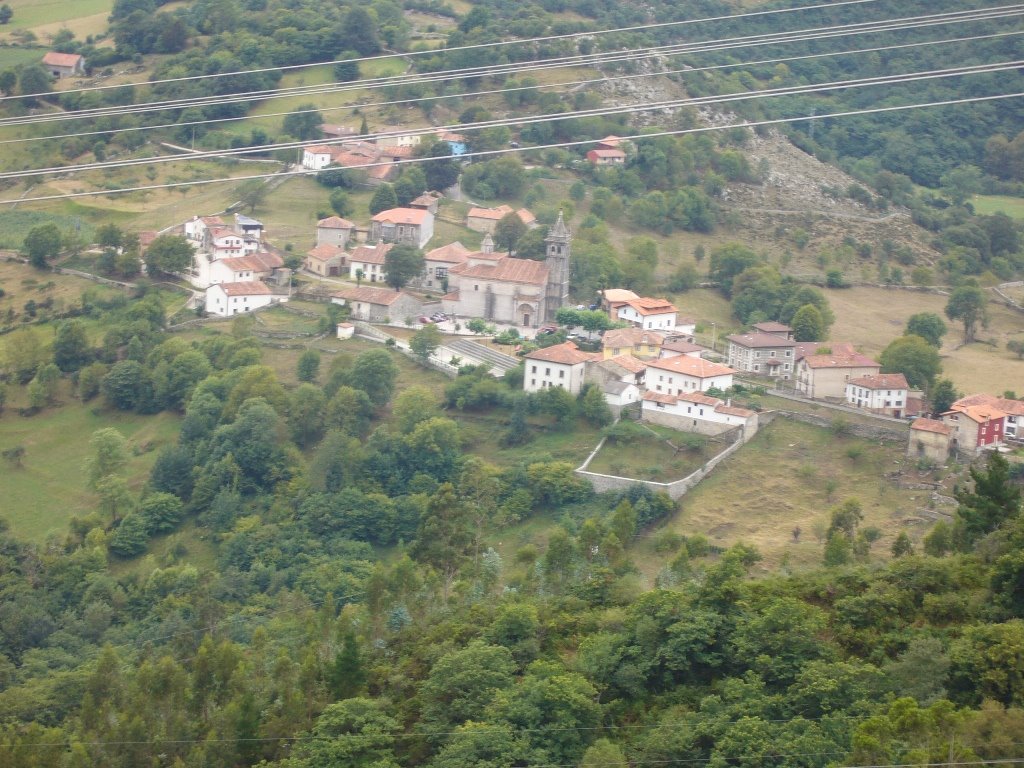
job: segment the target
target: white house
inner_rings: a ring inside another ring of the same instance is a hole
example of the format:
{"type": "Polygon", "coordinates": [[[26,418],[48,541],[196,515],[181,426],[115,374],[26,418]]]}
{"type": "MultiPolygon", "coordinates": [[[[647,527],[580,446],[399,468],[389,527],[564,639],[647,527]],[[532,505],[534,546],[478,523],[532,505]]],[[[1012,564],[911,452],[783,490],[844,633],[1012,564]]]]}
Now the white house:
{"type": "Polygon", "coordinates": [[[733,386],[733,376],[735,372],[732,368],[697,357],[679,355],[674,357],[652,360],[647,363],[646,385],[648,389],[660,393],[678,395],[695,391],[703,392],[713,387],[723,391],[733,386]]]}
{"type": "Polygon", "coordinates": [[[379,243],[375,246],[361,245],[353,249],[349,262],[349,274],[352,280],[364,279],[370,282],[383,282],[386,276],[385,259],[387,254],[394,245],[390,243],[379,243]]]}
{"type": "Polygon", "coordinates": [[[287,297],[274,295],[266,284],[258,281],[246,282],[224,283],[211,286],[206,292],[206,313],[223,317],[246,313],[274,303],[287,301],[287,297]]]}
{"type": "Polygon", "coordinates": [[[312,146],[304,148],[302,162],[303,168],[310,170],[322,170],[331,164],[333,157],[331,146],[312,146]]]}
{"type": "Polygon", "coordinates": [[[648,391],[644,394],[642,406],[642,419],[648,421],[684,431],[710,435],[718,435],[738,427],[743,429],[743,440],[749,440],[758,429],[758,417],[756,412],[734,406],[729,402],[694,391],[681,394],[672,394],[648,391]]]}
{"type": "Polygon", "coordinates": [[[416,297],[407,293],[379,287],[362,286],[343,289],[332,294],[332,303],[348,306],[354,319],[377,323],[400,322],[412,322],[422,311],[422,302],[416,297]]]}
{"type": "Polygon", "coordinates": [[[846,384],[846,402],[855,407],[864,409],[873,413],[900,418],[906,413],[909,391],[909,385],[903,373],[889,374],[866,375],[849,380],[846,384]]]}
{"type": "Polygon", "coordinates": [[[628,300],[619,307],[617,316],[619,320],[631,323],[636,327],[648,330],[671,330],[676,328],[677,308],[666,300],[643,297],[628,300]]]}
{"type": "Polygon", "coordinates": [[[85,74],[85,59],[78,54],[50,51],[45,54],[42,60],[43,67],[54,77],[61,79],[85,74]]]}
{"type": "Polygon", "coordinates": [[[229,227],[212,227],[209,231],[209,248],[214,260],[241,256],[250,251],[247,249],[245,239],[229,227]]]}
{"type": "Polygon", "coordinates": [[[533,392],[552,387],[562,387],[574,395],[579,393],[584,382],[586,364],[594,355],[582,352],[571,341],[530,352],[525,357],[524,391],[533,392]]]}

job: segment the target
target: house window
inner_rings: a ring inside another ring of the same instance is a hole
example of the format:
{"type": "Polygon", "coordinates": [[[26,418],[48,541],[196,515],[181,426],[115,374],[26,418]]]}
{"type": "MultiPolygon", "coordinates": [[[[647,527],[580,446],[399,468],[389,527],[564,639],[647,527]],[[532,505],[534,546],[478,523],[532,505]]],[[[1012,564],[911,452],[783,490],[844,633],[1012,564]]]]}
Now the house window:
{"type": "Polygon", "coordinates": [[[531,368],[531,373],[534,373],[534,375],[537,371],[537,366],[535,365],[534,364],[531,368]]]}
{"type": "Polygon", "coordinates": [[[560,379],[564,379],[565,375],[565,371],[564,370],[560,370],[559,373],[559,377],[560,379]]]}
{"type": "Polygon", "coordinates": [[[551,370],[550,368],[546,368],[545,370],[545,374],[546,376],[550,376],[551,374],[551,370]]]}
{"type": "Polygon", "coordinates": [[[474,291],[479,291],[479,284],[475,284],[474,287],[474,291]]]}
{"type": "Polygon", "coordinates": [[[535,387],[536,386],[536,382],[535,379],[531,379],[531,387],[535,387]]]}
{"type": "Polygon", "coordinates": [[[785,356],[787,357],[791,357],[792,355],[792,350],[786,350],[785,352],[785,356]]]}

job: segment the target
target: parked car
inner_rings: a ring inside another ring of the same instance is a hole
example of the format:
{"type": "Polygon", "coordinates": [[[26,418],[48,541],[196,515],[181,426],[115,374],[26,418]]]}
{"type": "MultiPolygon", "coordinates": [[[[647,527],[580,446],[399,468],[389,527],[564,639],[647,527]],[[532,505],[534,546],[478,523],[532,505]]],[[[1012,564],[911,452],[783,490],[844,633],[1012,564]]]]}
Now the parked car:
{"type": "Polygon", "coordinates": [[[590,304],[588,308],[592,311],[600,308],[600,303],[596,302],[591,304],[590,304]]]}
{"type": "Polygon", "coordinates": [[[443,313],[438,312],[431,315],[431,319],[435,322],[442,322],[447,320],[447,316],[443,313]]]}
{"type": "Polygon", "coordinates": [[[428,324],[432,324],[434,321],[429,317],[425,316],[421,316],[418,318],[418,322],[425,325],[428,324]]]}

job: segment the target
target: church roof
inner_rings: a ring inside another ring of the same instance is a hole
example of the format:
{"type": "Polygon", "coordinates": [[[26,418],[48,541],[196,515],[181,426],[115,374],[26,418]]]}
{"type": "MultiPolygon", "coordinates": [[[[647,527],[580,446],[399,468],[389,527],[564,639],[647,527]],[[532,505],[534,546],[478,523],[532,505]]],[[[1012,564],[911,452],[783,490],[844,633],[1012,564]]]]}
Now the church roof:
{"type": "Polygon", "coordinates": [[[548,281],[549,269],[546,263],[525,259],[518,259],[506,257],[497,260],[492,264],[480,264],[463,268],[459,273],[463,278],[475,278],[496,281],[511,282],[538,285],[545,285],[548,281]]]}

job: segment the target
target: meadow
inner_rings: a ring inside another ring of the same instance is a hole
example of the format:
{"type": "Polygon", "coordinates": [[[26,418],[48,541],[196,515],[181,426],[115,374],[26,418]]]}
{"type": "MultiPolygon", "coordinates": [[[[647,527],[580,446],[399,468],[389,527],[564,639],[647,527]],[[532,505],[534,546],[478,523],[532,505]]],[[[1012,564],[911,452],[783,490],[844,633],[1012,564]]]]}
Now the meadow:
{"type": "Polygon", "coordinates": [[[970,200],[977,214],[990,215],[997,213],[1003,213],[1013,218],[1024,220],[1024,198],[1007,196],[985,195],[976,195],[970,200]]]}

